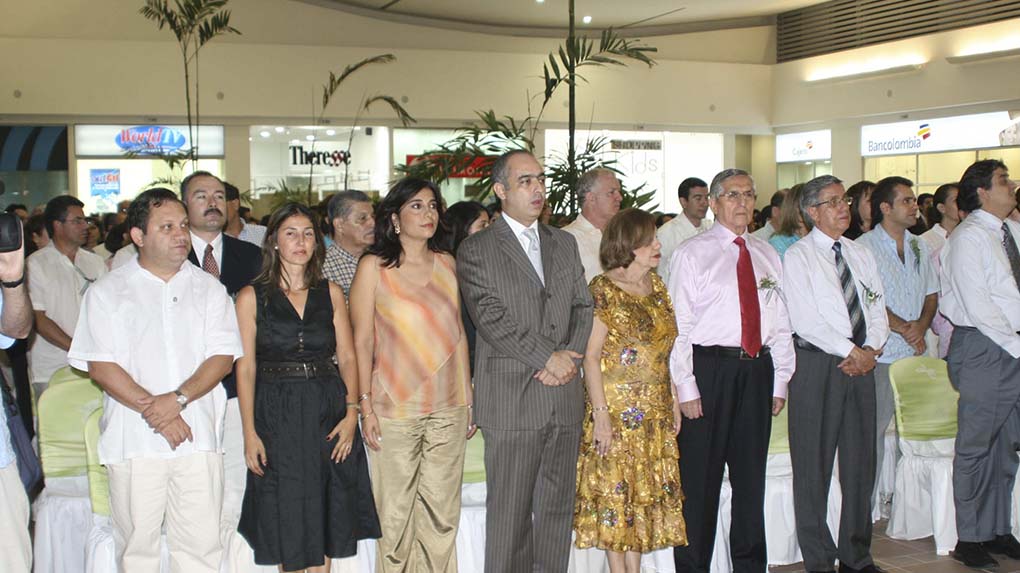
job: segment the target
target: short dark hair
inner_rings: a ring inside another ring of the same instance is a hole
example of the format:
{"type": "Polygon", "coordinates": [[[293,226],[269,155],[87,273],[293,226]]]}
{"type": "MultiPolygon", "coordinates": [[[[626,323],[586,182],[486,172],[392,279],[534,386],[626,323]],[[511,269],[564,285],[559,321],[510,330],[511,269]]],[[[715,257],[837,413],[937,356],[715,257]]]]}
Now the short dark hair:
{"type": "Polygon", "coordinates": [[[7,206],[5,210],[6,213],[12,213],[17,210],[23,210],[28,212],[27,205],[14,203],[7,206]]]}
{"type": "Polygon", "coordinates": [[[995,169],[1009,170],[1001,160],[995,159],[986,159],[974,163],[966,169],[958,185],[958,190],[957,204],[959,208],[967,212],[972,212],[981,208],[982,204],[978,192],[979,188],[987,190],[992,187],[992,179],[995,169]]]}
{"type": "Polygon", "coordinates": [[[919,204],[924,202],[926,199],[930,199],[934,200],[934,195],[930,193],[922,193],[917,196],[917,200],[919,204]]]}
{"type": "Polygon", "coordinates": [[[891,176],[882,179],[877,182],[871,196],[871,228],[874,229],[881,223],[884,217],[881,208],[881,204],[888,204],[892,207],[894,207],[897,186],[905,186],[909,188],[913,187],[913,182],[906,178],[898,176],[891,176]]]}
{"type": "Polygon", "coordinates": [[[330,223],[337,218],[346,218],[350,213],[354,203],[363,202],[371,203],[371,198],[364,192],[357,190],[346,190],[333,194],[329,199],[327,209],[328,218],[330,223]]]}
{"type": "Polygon", "coordinates": [[[532,153],[524,149],[515,149],[506,152],[492,163],[490,180],[493,184],[500,183],[505,187],[509,186],[508,175],[508,164],[510,159],[515,156],[521,154],[525,154],[534,157],[532,153]]]}
{"type": "Polygon", "coordinates": [[[699,178],[695,177],[688,177],[681,182],[678,187],[678,198],[687,200],[689,197],[690,189],[697,187],[708,187],[707,183],[699,178]]]}
{"type": "Polygon", "coordinates": [[[656,236],[655,216],[636,208],[628,208],[620,211],[610,219],[604,230],[599,250],[599,260],[604,271],[629,266],[635,259],[634,250],[650,244],[656,236]]]}
{"type": "Polygon", "coordinates": [[[227,201],[240,200],[240,196],[239,189],[234,185],[224,180],[222,182],[224,186],[225,190],[225,196],[227,201]]]}
{"type": "Polygon", "coordinates": [[[186,209],[181,199],[171,190],[163,187],[156,187],[147,190],[137,196],[131,203],[128,209],[127,217],[128,229],[137,228],[146,233],[152,209],[168,203],[177,203],[186,209]]]}
{"type": "Polygon", "coordinates": [[[769,206],[771,208],[766,210],[766,219],[772,219],[772,208],[781,208],[783,204],[785,197],[789,191],[789,189],[779,189],[774,193],[770,199],[769,206]]]}
{"type": "Polygon", "coordinates": [[[194,178],[201,177],[211,177],[223,183],[223,180],[209,172],[201,169],[190,174],[183,179],[180,184],[180,197],[181,201],[186,202],[187,200],[187,189],[190,183],[194,178]]]}
{"type": "Polygon", "coordinates": [[[51,239],[54,234],[54,222],[59,221],[64,222],[70,207],[84,207],[83,203],[75,197],[70,195],[60,195],[47,202],[43,214],[47,231],[51,239]]]}
{"type": "MultiPolygon", "coordinates": [[[[443,221],[444,209],[441,193],[434,183],[419,178],[407,177],[394,184],[376,208],[375,220],[374,243],[366,252],[378,256],[386,267],[399,267],[402,248],[391,217],[399,213],[400,209],[423,189],[430,189],[437,204],[437,213],[439,221],[443,221]]],[[[443,224],[438,224],[435,233],[427,242],[428,249],[434,252],[444,252],[443,224]]]]}
{"type": "Polygon", "coordinates": [[[941,185],[937,188],[933,196],[933,203],[928,213],[928,217],[929,223],[933,225],[941,222],[943,218],[943,214],[937,209],[937,205],[943,205],[948,199],[950,192],[954,189],[958,190],[958,186],[955,182],[941,185]]]}

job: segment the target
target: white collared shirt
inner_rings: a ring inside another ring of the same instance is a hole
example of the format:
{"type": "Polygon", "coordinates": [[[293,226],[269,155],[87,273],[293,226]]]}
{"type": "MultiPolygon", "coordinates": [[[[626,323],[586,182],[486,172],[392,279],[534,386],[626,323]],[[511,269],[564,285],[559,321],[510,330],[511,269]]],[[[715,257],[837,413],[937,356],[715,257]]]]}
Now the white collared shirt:
{"type": "MultiPolygon", "coordinates": [[[[693,345],[741,347],[742,327],[737,271],[740,248],[733,242],[737,235],[722,225],[717,225],[708,231],[690,239],[678,247],[672,260],[668,288],[677,320],[678,334],[670,356],[670,373],[681,402],[699,399],[700,393],[693,372],[693,345]]],[[[783,270],[778,254],[768,243],[744,232],[743,237],[752,261],[760,308],[760,332],[762,345],[770,348],[774,366],[774,385],[773,396],[785,399],[789,380],[795,370],[795,354],[787,309],[783,297],[783,270]]]]}
{"type": "MultiPolygon", "coordinates": [[[[134,259],[108,274],[89,289],[82,304],[81,314],[69,354],[72,366],[87,371],[89,362],[112,362],[123,368],[135,383],[155,396],[178,389],[209,357],[220,355],[242,356],[243,352],[233,303],[222,284],[201,269],[185,261],[178,272],[166,282],[147,271],[134,259]]],[[[221,452],[226,393],[222,385],[218,384],[207,394],[189,403],[181,415],[191,429],[194,441],[186,441],[173,451],[162,436],[153,432],[140,413],[122,404],[108,394],[104,394],[104,411],[100,424],[99,456],[102,464],[115,463],[135,458],[173,458],[196,452],[221,452]]]]}
{"type": "MultiPolygon", "coordinates": [[[[28,288],[33,310],[44,311],[47,317],[69,336],[73,335],[79,316],[79,311],[85,292],[94,281],[107,273],[107,267],[102,257],[79,248],[73,263],[51,243],[33,254],[26,260],[28,288]]],[[[55,371],[68,365],[67,352],[37,335],[30,348],[30,375],[33,383],[47,383],[55,371]]]]}
{"type": "Polygon", "coordinates": [[[602,236],[602,231],[595,227],[582,213],[573,222],[562,229],[573,236],[577,243],[582,264],[585,271],[585,280],[589,283],[596,275],[603,273],[599,255],[602,236]]]}
{"type": "Polygon", "coordinates": [[[763,227],[751,233],[751,236],[759,238],[767,242],[772,236],[776,234],[776,231],[772,224],[772,219],[768,220],[763,227]]]}
{"type": "MultiPolygon", "coordinates": [[[[205,251],[207,247],[208,243],[198,236],[193,232],[189,231],[191,239],[192,247],[198,261],[200,268],[204,261],[205,251]]],[[[221,232],[212,240],[213,252],[213,256],[220,271],[222,274],[223,244],[223,233],[221,232]]]]}
{"type": "Polygon", "coordinates": [[[944,246],[947,240],[948,233],[940,223],[935,225],[930,229],[921,235],[930,248],[929,251],[933,253],[938,252],[940,248],[944,246]]]}
{"type": "MultiPolygon", "coordinates": [[[[1020,358],[1020,337],[1016,333],[1020,328],[1020,292],[1014,279],[1003,245],[1002,220],[988,212],[980,209],[973,212],[953,231],[941,253],[941,288],[940,311],[956,326],[974,327],[1015,358],[1020,358]]],[[[1015,240],[1020,244],[1020,225],[1007,219],[1006,223],[1015,240]]]]}
{"type": "MultiPolygon", "coordinates": [[[[508,225],[519,242],[526,255],[530,246],[528,240],[523,234],[526,229],[534,229],[536,232],[536,237],[540,237],[538,232],[538,221],[536,220],[529,226],[525,226],[504,212],[502,216],[504,217],[508,225]]],[[[539,239],[539,247],[540,245],[540,238],[539,239]]]]}
{"type": "MultiPolygon", "coordinates": [[[[788,249],[783,260],[785,286],[784,290],[792,328],[797,335],[829,354],[845,357],[853,350],[852,326],[835,264],[835,254],[832,248],[836,241],[816,228],[788,249]]],[[[842,256],[853,276],[858,297],[867,327],[864,345],[877,349],[883,348],[890,334],[886,311],[883,287],[874,258],[868,248],[840,236],[842,256]]]]}
{"type": "Polygon", "coordinates": [[[236,238],[243,241],[253,244],[261,249],[264,243],[267,227],[260,225],[247,223],[242,220],[242,228],[236,238]]]}
{"type": "Polygon", "coordinates": [[[669,285],[669,272],[671,259],[674,252],[679,245],[689,238],[706,231],[712,226],[712,222],[707,219],[703,219],[699,227],[695,227],[685,215],[682,213],[660,227],[657,232],[657,237],[661,244],[661,259],[658,268],[658,273],[663,280],[665,284],[669,285]]]}

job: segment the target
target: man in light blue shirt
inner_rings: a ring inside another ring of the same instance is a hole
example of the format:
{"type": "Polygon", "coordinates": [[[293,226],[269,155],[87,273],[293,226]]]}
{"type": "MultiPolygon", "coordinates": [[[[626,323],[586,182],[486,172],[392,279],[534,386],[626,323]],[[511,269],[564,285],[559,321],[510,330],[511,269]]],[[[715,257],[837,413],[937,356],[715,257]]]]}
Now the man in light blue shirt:
{"type": "Polygon", "coordinates": [[[912,189],[913,183],[906,178],[893,176],[879,181],[871,197],[871,204],[873,228],[857,240],[873,253],[884,288],[885,303],[891,332],[889,339],[875,369],[877,441],[876,446],[876,497],[883,461],[885,432],[894,415],[894,400],[889,375],[890,365],[897,360],[922,354],[926,351],[925,335],[936,313],[939,283],[926,241],[908,231],[917,221],[918,205],[912,189]]]}
{"type": "MultiPolygon", "coordinates": [[[[29,573],[32,565],[32,553],[29,532],[29,504],[24,487],[21,482],[8,428],[5,408],[0,407],[0,571],[7,573],[29,573]]],[[[24,282],[24,258],[22,248],[0,254],[0,348],[5,349],[10,347],[16,339],[28,337],[32,325],[32,314],[31,305],[24,282]]],[[[0,383],[7,383],[1,379],[0,383]]]]}

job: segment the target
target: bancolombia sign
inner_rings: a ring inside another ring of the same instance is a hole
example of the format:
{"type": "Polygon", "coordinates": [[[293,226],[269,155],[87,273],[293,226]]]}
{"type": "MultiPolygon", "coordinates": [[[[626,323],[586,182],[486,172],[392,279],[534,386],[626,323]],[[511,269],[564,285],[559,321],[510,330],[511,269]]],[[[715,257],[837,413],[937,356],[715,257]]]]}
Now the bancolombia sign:
{"type": "MultiPolygon", "coordinates": [[[[143,156],[177,153],[187,153],[191,147],[187,125],[76,125],[74,129],[75,139],[75,153],[77,157],[122,157],[128,154],[143,156]]],[[[200,157],[224,157],[224,126],[206,126],[195,127],[199,148],[200,157]]]]}
{"type": "Polygon", "coordinates": [[[861,156],[899,155],[945,151],[990,148],[998,147],[1003,144],[1000,136],[1012,124],[1008,112],[999,112],[923,120],[863,126],[861,130],[861,156]]]}

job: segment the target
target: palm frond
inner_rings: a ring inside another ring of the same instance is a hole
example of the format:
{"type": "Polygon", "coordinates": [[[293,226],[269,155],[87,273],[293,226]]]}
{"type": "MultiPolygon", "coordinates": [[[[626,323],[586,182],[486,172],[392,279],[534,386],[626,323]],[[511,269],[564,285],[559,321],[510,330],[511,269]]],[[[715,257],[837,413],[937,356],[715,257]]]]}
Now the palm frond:
{"type": "Polygon", "coordinates": [[[322,109],[325,110],[334,94],[348,77],[366,66],[377,64],[383,64],[393,62],[396,58],[391,54],[383,54],[367,58],[353,64],[347,66],[339,75],[330,71],[328,84],[323,87],[322,109]]]}
{"type": "Polygon", "coordinates": [[[385,95],[378,95],[365,99],[362,109],[367,112],[372,104],[380,101],[389,105],[405,128],[412,123],[416,123],[416,121],[398,101],[391,96],[385,95]]]}

